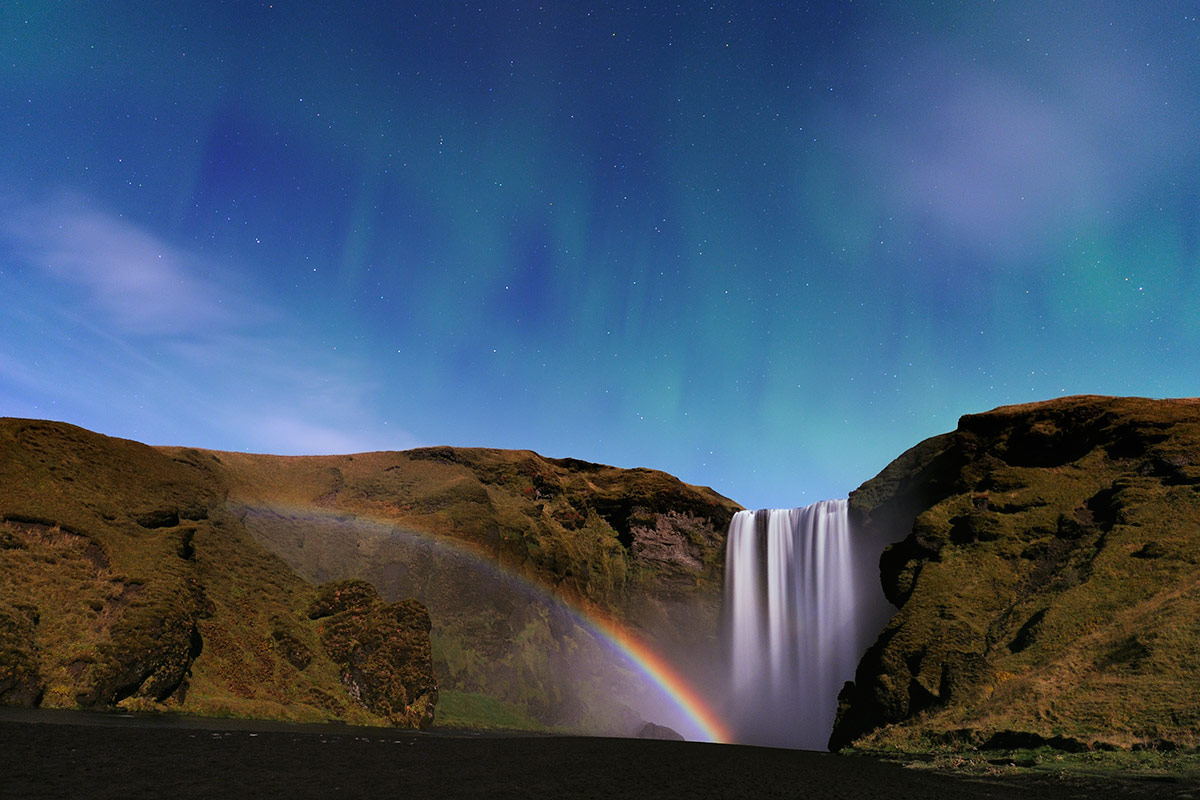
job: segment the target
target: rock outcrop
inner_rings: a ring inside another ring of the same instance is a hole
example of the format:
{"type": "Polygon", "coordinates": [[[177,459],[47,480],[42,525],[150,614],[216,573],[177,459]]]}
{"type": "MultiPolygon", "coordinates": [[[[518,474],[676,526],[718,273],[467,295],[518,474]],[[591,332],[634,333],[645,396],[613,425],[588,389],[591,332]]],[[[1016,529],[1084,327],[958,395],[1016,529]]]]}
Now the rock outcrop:
{"type": "Polygon", "coordinates": [[[340,669],[341,679],[351,694],[370,710],[397,725],[426,730],[433,722],[438,689],[432,678],[429,638],[430,624],[428,611],[413,599],[384,604],[371,584],[358,579],[322,585],[308,615],[318,620],[321,643],[340,669]]]}
{"type": "Polygon", "coordinates": [[[866,534],[893,536],[880,562],[885,593],[900,608],[859,665],[855,681],[843,690],[831,748],[849,745],[920,750],[938,745],[999,746],[1016,741],[1075,749],[1098,747],[1195,746],[1200,743],[1200,558],[1200,401],[1084,396],[1003,408],[961,418],[957,430],[918,444],[849,496],[853,524],[866,534]]]}
{"type": "Polygon", "coordinates": [[[660,725],[651,722],[647,722],[637,731],[637,738],[673,741],[684,741],[684,737],[672,728],[660,725]]]}

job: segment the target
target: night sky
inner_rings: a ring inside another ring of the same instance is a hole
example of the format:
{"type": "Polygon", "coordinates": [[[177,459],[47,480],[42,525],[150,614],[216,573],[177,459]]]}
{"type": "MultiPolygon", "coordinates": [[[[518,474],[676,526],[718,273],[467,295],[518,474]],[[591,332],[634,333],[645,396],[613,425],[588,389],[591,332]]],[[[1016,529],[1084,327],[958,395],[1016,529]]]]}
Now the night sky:
{"type": "Polygon", "coordinates": [[[751,506],[794,506],[846,494],[920,439],[953,428],[960,414],[1074,393],[1191,396],[1200,394],[1200,9],[1195,2],[854,2],[626,3],[10,2],[0,5],[0,415],[54,418],[143,442],[279,453],[332,453],[444,444],[520,448],[624,466],[659,467],[751,506]]]}

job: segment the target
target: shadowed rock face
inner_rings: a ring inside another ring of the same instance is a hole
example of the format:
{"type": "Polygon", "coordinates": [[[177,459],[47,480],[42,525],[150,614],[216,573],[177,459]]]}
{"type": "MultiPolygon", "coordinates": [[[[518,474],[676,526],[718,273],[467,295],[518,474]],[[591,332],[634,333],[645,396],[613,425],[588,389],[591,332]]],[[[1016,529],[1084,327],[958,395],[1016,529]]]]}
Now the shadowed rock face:
{"type": "Polygon", "coordinates": [[[306,614],[315,590],[251,537],[239,519],[225,508],[226,486],[216,456],[182,448],[167,454],[139,443],[106,437],[63,423],[0,418],[0,705],[138,709],[315,721],[335,719],[372,724],[428,725],[437,695],[426,692],[422,701],[397,703],[396,686],[430,686],[428,623],[417,606],[372,608],[365,616],[349,663],[358,664],[371,643],[404,667],[391,674],[368,656],[355,685],[340,681],[341,662],[321,648],[322,632],[306,614]]]}
{"type": "Polygon", "coordinates": [[[1161,744],[1195,747],[1200,726],[1200,582],[1200,401],[1085,397],[1006,407],[961,418],[957,431],[928,439],[907,452],[849,496],[853,522],[861,531],[892,537],[880,565],[885,593],[900,608],[859,665],[855,681],[843,690],[831,747],[857,745],[918,750],[939,744],[977,745],[1017,739],[1067,748],[1161,744]]]}

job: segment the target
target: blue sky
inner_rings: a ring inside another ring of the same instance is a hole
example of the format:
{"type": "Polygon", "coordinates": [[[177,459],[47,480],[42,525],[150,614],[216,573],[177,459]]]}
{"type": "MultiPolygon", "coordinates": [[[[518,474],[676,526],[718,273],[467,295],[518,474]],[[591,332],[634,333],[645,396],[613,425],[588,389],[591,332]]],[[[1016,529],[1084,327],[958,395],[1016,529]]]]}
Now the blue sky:
{"type": "Polygon", "coordinates": [[[1196,396],[1200,355],[1200,24],[1194,3],[1049,2],[593,4],[329,3],[5,3],[0,21],[0,415],[56,418],[144,442],[280,453],[326,453],[445,444],[521,448],[625,466],[658,467],[753,506],[789,506],[844,495],[922,438],[953,428],[960,414],[1071,393],[1196,396]]]}

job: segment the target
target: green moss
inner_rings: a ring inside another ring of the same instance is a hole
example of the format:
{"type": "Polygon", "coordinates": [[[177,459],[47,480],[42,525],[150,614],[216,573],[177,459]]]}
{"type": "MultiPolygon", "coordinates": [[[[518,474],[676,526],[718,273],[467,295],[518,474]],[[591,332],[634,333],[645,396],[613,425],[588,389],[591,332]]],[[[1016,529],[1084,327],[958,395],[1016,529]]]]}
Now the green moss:
{"type": "Polygon", "coordinates": [[[546,729],[546,725],[530,716],[520,707],[481,693],[450,690],[439,693],[437,721],[435,728],[442,729],[537,731],[546,729]]]}

